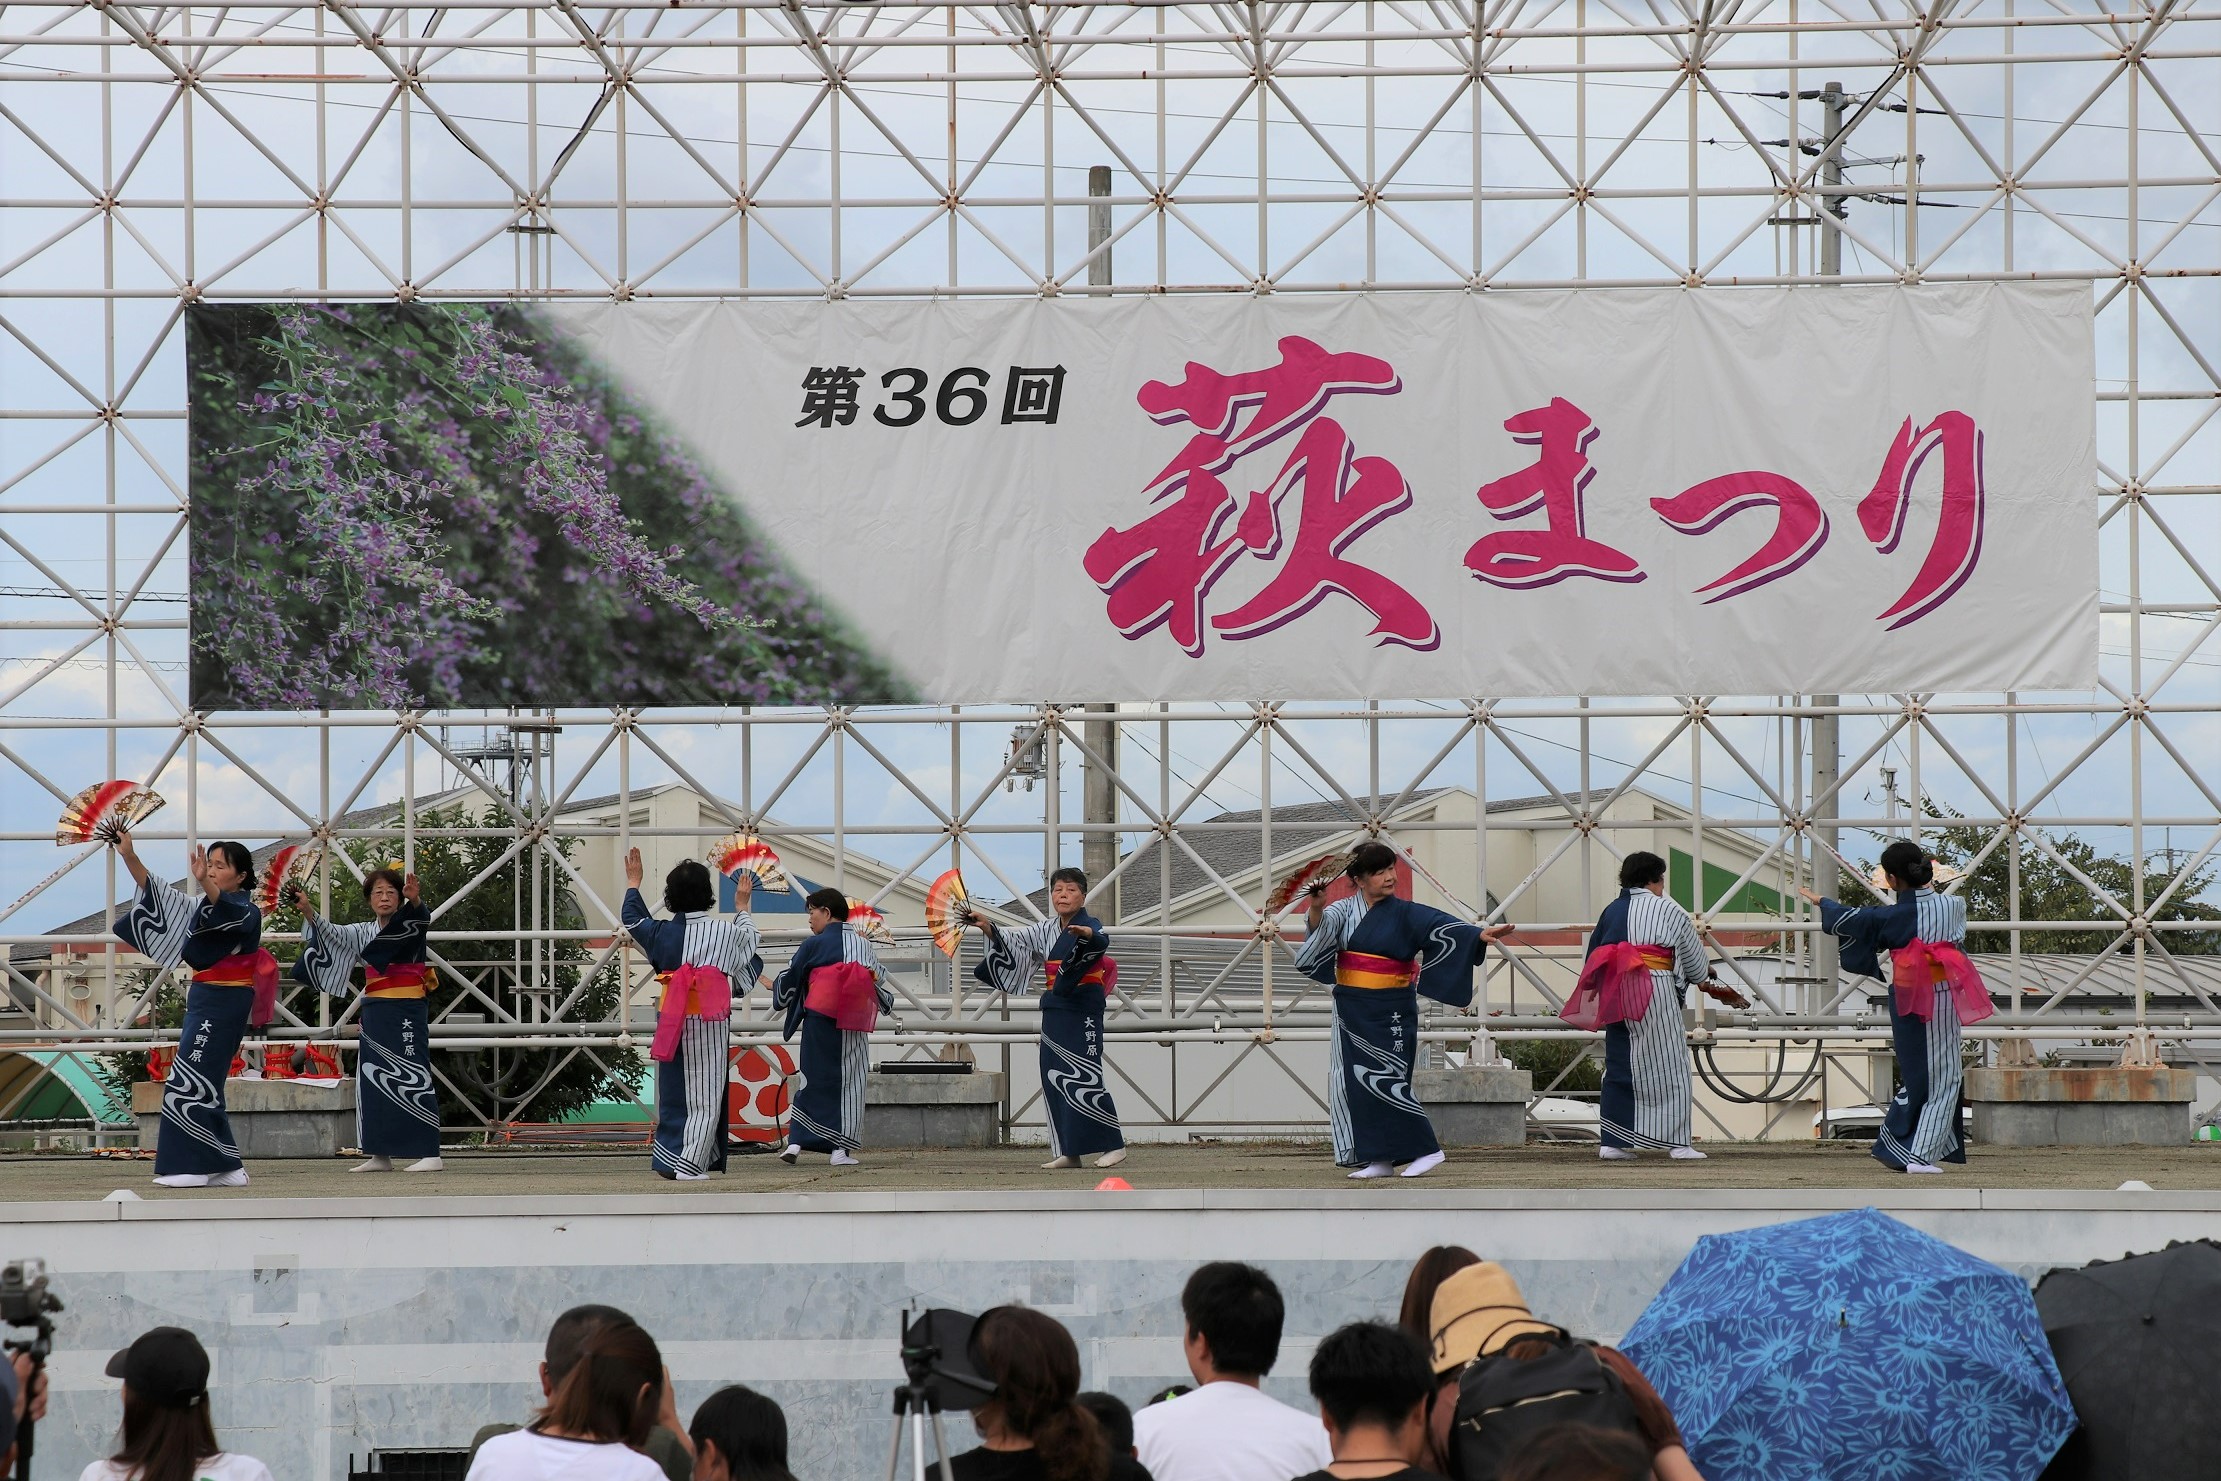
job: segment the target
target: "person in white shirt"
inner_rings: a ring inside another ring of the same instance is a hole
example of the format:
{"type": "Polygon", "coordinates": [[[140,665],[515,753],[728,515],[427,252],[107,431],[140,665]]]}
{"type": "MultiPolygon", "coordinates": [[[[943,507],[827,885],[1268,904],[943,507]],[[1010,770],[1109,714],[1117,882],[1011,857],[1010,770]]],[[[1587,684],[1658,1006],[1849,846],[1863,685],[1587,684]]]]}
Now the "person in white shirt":
{"type": "Polygon", "coordinates": [[[1195,1270],[1182,1292],[1186,1360],[1197,1387],[1182,1396],[1144,1408],[1133,1417],[1136,1455],[1155,1481],[1283,1481],[1325,1468],[1334,1458],[1320,1418],[1268,1397],[1259,1386],[1278,1358],[1285,1306],[1276,1285],[1262,1269],[1234,1262],[1212,1262],[1195,1270]]]}
{"type": "Polygon", "coordinates": [[[637,1325],[625,1321],[601,1327],[585,1340],[576,1363],[557,1387],[541,1417],[530,1428],[492,1436],[479,1447],[467,1473],[467,1481],[664,1481],[663,1469],[639,1449],[665,1407],[669,1378],[654,1341],[637,1325]]]}
{"type": "Polygon", "coordinates": [[[108,1376],[122,1379],[123,1420],[119,1448],[113,1456],[90,1463],[81,1474],[80,1481],[273,1481],[272,1473],[259,1459],[221,1451],[211,1423],[208,1387],[211,1366],[205,1350],[191,1331],[158,1326],[112,1356],[105,1369],[108,1376]]]}

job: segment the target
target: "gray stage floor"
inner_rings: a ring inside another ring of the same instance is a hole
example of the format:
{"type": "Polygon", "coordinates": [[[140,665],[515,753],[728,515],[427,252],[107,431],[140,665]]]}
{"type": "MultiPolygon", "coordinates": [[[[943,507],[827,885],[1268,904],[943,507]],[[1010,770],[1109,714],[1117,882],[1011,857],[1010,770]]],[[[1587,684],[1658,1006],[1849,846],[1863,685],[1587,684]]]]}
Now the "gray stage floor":
{"type": "MultiPolygon", "coordinates": [[[[2114,1189],[2127,1180],[2141,1180],[2155,1189],[2221,1189],[2221,1143],[2165,1147],[1972,1149],[1968,1164],[1937,1177],[1908,1178],[1880,1166],[1859,1143],[1716,1145],[1705,1163],[1670,1163],[1656,1153],[1631,1164],[1600,1164],[1593,1146],[1551,1145],[1460,1152],[1425,1180],[1352,1185],[1332,1166],[1325,1146],[1287,1143],[1139,1145],[1116,1173],[1138,1189],[1451,1188],[1889,1188],[2114,1189]]],[[[728,1175],[693,1184],[667,1183],[650,1173],[645,1151],[452,1151],[441,1174],[349,1174],[352,1159],[255,1162],[245,1189],[167,1190],[152,1186],[152,1160],[72,1155],[28,1155],[0,1158],[0,1202],[97,1199],[120,1187],[148,1199],[231,1199],[265,1197],[393,1197],[648,1193],[680,1198],[708,1193],[839,1191],[1031,1192],[1090,1189],[1107,1174],[1093,1170],[1043,1172],[1044,1148],[867,1150],[862,1167],[832,1170],[819,1156],[791,1169],[770,1155],[735,1157],[728,1175]]]]}

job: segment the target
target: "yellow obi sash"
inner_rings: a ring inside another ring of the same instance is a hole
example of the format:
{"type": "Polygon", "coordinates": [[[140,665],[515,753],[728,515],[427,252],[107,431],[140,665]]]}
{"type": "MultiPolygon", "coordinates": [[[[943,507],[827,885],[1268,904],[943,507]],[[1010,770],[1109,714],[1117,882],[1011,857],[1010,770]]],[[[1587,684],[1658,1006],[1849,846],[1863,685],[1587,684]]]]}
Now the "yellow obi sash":
{"type": "Polygon", "coordinates": [[[1399,989],[1414,986],[1418,976],[1417,960],[1400,960],[1362,952],[1342,951],[1337,954],[1335,962],[1335,981],[1337,986],[1364,989],[1399,989]]]}
{"type": "Polygon", "coordinates": [[[427,996],[428,965],[421,963],[402,963],[382,971],[366,966],[365,996],[383,999],[421,999],[427,996]]]}
{"type": "MultiPolygon", "coordinates": [[[[1086,971],[1080,981],[1081,985],[1105,987],[1108,981],[1104,964],[1107,958],[1099,958],[1086,971]]],[[[1045,980],[1044,991],[1052,990],[1057,987],[1063,964],[1061,960],[1050,960],[1044,963],[1045,980]]]]}
{"type": "Polygon", "coordinates": [[[713,969],[697,969],[684,986],[675,990],[684,993],[682,1006],[674,1006],[674,972],[657,973],[657,979],[663,988],[657,1009],[659,1018],[668,1015],[710,1017],[729,1017],[731,1010],[731,991],[729,982],[713,969]],[[715,992],[718,982],[727,984],[721,996],[715,992]],[[715,980],[704,980],[713,973],[715,980]]]}
{"type": "Polygon", "coordinates": [[[1638,945],[1636,949],[1642,959],[1643,966],[1648,970],[1659,971],[1672,971],[1676,963],[1675,953],[1671,948],[1652,945],[1638,945]]]}

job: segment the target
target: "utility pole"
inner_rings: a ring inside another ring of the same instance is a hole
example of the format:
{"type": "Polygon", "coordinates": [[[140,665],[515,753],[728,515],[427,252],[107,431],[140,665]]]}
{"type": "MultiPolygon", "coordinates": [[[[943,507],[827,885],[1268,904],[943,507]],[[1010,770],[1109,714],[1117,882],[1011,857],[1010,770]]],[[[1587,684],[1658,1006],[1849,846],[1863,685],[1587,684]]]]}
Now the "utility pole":
{"type": "MultiPolygon", "coordinates": [[[[1839,137],[1842,131],[1844,94],[1840,82],[1829,81],[1822,90],[1821,181],[1824,190],[1818,220],[1821,277],[1831,280],[1841,277],[1841,233],[1837,226],[1848,210],[1839,189],[1844,178],[1839,137]]],[[[1841,761],[1839,716],[1832,711],[1841,703],[1839,694],[1813,695],[1814,706],[1828,712],[1815,716],[1812,727],[1812,795],[1814,810],[1830,815],[1841,812],[1837,799],[1821,800],[1838,785],[1841,761]]],[[[1823,850],[1813,858],[1814,891],[1834,899],[1841,885],[1834,855],[1839,846],[1839,830],[1832,822],[1815,826],[1815,835],[1823,850]]],[[[1839,965],[1837,946],[1833,936],[1815,936],[1814,974],[1819,980],[1815,1010],[1825,1007],[1837,994],[1839,965]]]]}
{"type": "MultiPolygon", "coordinates": [[[[1083,759],[1083,823],[1082,866],[1093,890],[1112,874],[1118,862],[1117,808],[1118,726],[1114,717],[1083,721],[1083,738],[1089,755],[1083,759]]],[[[1113,282],[1111,238],[1111,167],[1097,164],[1088,173],[1087,241],[1091,254],[1088,278],[1090,287],[1106,287],[1113,282]]],[[[1093,903],[1098,917],[1117,921],[1116,886],[1106,893],[1097,893],[1093,903]]],[[[1117,706],[1113,703],[1087,703],[1086,714],[1115,717],[1117,706]]]]}

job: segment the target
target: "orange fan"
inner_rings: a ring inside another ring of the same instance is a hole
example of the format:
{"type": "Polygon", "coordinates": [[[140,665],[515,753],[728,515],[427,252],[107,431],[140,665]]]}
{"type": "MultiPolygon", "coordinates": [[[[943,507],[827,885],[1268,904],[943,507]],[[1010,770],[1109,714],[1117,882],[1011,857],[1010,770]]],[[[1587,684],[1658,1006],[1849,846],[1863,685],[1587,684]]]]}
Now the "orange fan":
{"type": "Polygon", "coordinates": [[[322,850],[300,845],[289,845],[280,849],[265,865],[257,882],[254,903],[265,915],[273,914],[284,901],[287,884],[297,880],[305,885],[320,865],[323,855],[322,850]]]}
{"type": "Polygon", "coordinates": [[[723,875],[732,876],[743,870],[753,873],[758,884],[769,890],[792,893],[795,887],[775,851],[753,833],[734,833],[718,841],[709,851],[708,858],[723,875]]]}
{"type": "Polygon", "coordinates": [[[875,944],[890,947],[898,945],[894,932],[878,909],[858,897],[848,897],[849,914],[846,923],[875,944]]]}
{"type": "Polygon", "coordinates": [[[1278,915],[1314,884],[1328,883],[1343,870],[1348,858],[1348,851],[1336,851],[1309,860],[1299,865],[1276,885],[1264,904],[1263,915],[1269,919],[1278,915]]]}
{"type": "Polygon", "coordinates": [[[127,830],[165,805],[165,799],[150,789],[129,781],[113,780],[89,786],[71,799],[61,815],[54,838],[58,846],[67,846],[92,842],[112,843],[117,833],[127,830]]]}
{"type": "Polygon", "coordinates": [[[965,925],[969,917],[969,896],[959,870],[951,869],[932,882],[926,893],[925,921],[937,947],[952,959],[956,957],[965,925]]]}

